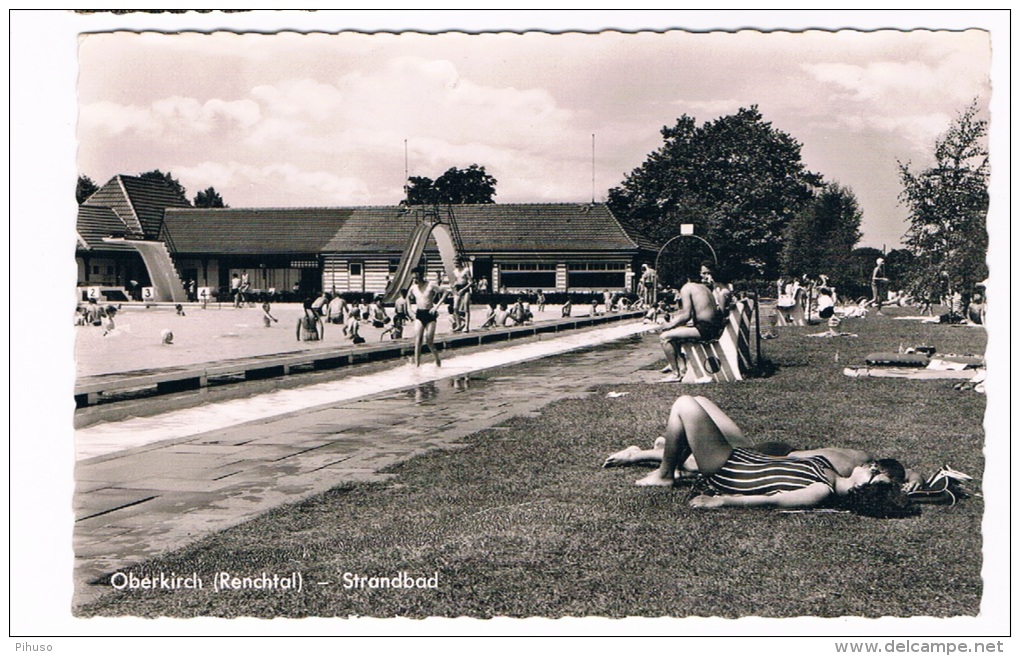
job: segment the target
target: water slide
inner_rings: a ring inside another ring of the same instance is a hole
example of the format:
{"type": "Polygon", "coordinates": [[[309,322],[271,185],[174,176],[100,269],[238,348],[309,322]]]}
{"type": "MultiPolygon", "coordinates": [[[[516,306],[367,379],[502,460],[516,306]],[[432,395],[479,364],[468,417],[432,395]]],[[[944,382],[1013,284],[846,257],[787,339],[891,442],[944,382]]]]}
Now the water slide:
{"type": "Polygon", "coordinates": [[[418,265],[430,235],[435,238],[446,273],[449,280],[454,280],[457,253],[452,234],[448,225],[443,223],[422,222],[417,225],[412,233],[396,271],[384,295],[384,303],[392,303],[397,299],[401,292],[410,286],[412,270],[418,265]]]}
{"type": "Polygon", "coordinates": [[[167,302],[182,303],[187,301],[187,295],[180,278],[175,268],[165,243],[158,241],[127,240],[122,238],[103,238],[103,242],[114,242],[127,244],[139,252],[147,269],[154,293],[154,302],[167,302]]]}

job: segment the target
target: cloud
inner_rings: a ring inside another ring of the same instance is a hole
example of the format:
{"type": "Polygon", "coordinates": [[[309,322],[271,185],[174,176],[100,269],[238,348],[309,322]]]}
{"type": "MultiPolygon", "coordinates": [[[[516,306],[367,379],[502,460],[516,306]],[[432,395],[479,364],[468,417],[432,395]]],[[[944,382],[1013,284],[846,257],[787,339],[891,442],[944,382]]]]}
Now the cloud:
{"type": "Polygon", "coordinates": [[[151,138],[158,135],[160,131],[153,119],[151,112],[146,108],[135,105],[123,105],[109,101],[99,101],[81,106],[79,113],[79,133],[86,139],[120,136],[130,132],[151,138]]]}
{"type": "Polygon", "coordinates": [[[724,115],[734,114],[741,108],[754,103],[744,103],[738,100],[726,98],[702,101],[680,99],[669,103],[673,106],[676,106],[682,113],[687,114],[695,118],[698,124],[713,120],[724,115]]]}
{"type": "Polygon", "coordinates": [[[242,199],[252,192],[245,193],[241,190],[258,189],[257,195],[264,201],[257,206],[331,206],[372,204],[367,182],[356,176],[344,176],[321,170],[308,170],[289,163],[270,164],[263,166],[254,166],[233,161],[223,162],[206,161],[192,166],[175,166],[171,169],[188,191],[215,187],[226,203],[235,207],[248,206],[242,199]],[[243,197],[240,202],[231,195],[243,197]]]}
{"type": "Polygon", "coordinates": [[[901,96],[907,94],[913,95],[930,93],[934,89],[939,77],[938,72],[920,62],[881,62],[871,63],[863,66],[839,63],[813,64],[805,64],[803,68],[817,80],[826,84],[832,84],[851,92],[851,98],[860,101],[869,101],[886,98],[890,95],[901,96]]]}
{"type": "Polygon", "coordinates": [[[919,60],[899,62],[879,61],[862,64],[831,63],[805,64],[801,68],[830,92],[819,104],[815,117],[817,124],[859,133],[877,131],[903,142],[907,149],[906,156],[931,150],[936,139],[948,129],[956,113],[963,110],[973,99],[983,97],[988,90],[972,55],[964,57],[957,53],[950,53],[932,64],[919,60]]]}
{"type": "Polygon", "coordinates": [[[82,105],[79,117],[81,131],[96,137],[137,135],[142,138],[151,140],[169,138],[180,140],[192,138],[218,131],[246,130],[257,124],[260,118],[259,105],[249,100],[226,101],[215,98],[202,103],[196,99],[179,96],[173,96],[155,100],[147,106],[125,105],[108,101],[100,101],[82,105]]]}

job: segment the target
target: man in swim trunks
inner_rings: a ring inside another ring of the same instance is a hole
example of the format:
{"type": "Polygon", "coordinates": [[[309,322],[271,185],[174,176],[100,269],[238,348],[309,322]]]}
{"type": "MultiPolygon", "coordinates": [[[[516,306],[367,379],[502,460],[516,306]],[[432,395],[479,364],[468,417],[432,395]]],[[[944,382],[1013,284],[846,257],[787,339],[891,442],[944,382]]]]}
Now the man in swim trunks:
{"type": "Polygon", "coordinates": [[[700,267],[688,274],[688,281],[679,291],[680,309],[661,329],[660,341],[669,366],[663,369],[663,373],[669,372],[669,376],[662,382],[680,382],[687,368],[679,345],[684,342],[698,342],[716,340],[722,333],[725,323],[725,316],[720,310],[716,302],[716,297],[711,289],[702,282],[694,282],[700,275],[700,267]]]}
{"type": "Polygon", "coordinates": [[[471,294],[473,281],[470,263],[462,256],[458,255],[455,262],[454,279],[452,283],[453,295],[453,331],[469,332],[471,294]]]}
{"type": "Polygon", "coordinates": [[[877,314],[882,316],[882,308],[883,300],[886,295],[886,290],[889,280],[886,276],[884,258],[880,257],[876,259],[876,264],[871,276],[871,284],[873,297],[872,301],[877,307],[877,314]]]}
{"type": "Polygon", "coordinates": [[[717,306],[720,312],[724,315],[729,312],[733,301],[732,296],[732,292],[729,285],[719,280],[716,271],[715,265],[711,262],[706,260],[702,262],[700,269],[701,282],[711,289],[715,298],[717,306]]]}
{"type": "Polygon", "coordinates": [[[427,280],[424,268],[419,266],[414,269],[412,282],[407,293],[408,302],[414,304],[415,332],[414,363],[416,367],[420,366],[421,351],[424,340],[435,359],[436,367],[441,366],[440,357],[434,346],[434,337],[436,329],[439,308],[447,297],[449,290],[443,291],[437,283],[427,280]]]}

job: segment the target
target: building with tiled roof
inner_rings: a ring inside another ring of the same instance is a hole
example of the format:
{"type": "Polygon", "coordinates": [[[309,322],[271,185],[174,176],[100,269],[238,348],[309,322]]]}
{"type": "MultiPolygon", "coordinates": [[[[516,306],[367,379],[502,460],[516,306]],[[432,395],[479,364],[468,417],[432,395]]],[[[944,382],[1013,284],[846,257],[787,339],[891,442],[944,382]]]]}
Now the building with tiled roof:
{"type": "MultiPolygon", "coordinates": [[[[131,247],[102,241],[103,237],[119,233],[131,238],[157,239],[166,242],[181,280],[194,280],[198,288],[226,291],[234,274],[247,274],[253,289],[310,292],[323,291],[379,293],[385,290],[390,277],[395,273],[422,211],[400,206],[333,208],[193,208],[158,182],[118,175],[79,208],[79,256],[114,255],[118,249],[128,256],[131,247]]],[[[484,279],[489,290],[537,289],[567,291],[632,290],[640,264],[653,261],[658,247],[619,221],[604,204],[551,203],[459,205],[440,209],[440,220],[453,221],[462,252],[471,259],[476,280],[484,279]]],[[[430,239],[423,256],[431,273],[443,270],[435,243],[430,239]]],[[[100,284],[125,284],[123,274],[116,280],[105,280],[100,284]]]]}
{"type": "Polygon", "coordinates": [[[108,237],[159,240],[165,210],[170,207],[191,207],[188,202],[163,181],[123,175],[117,175],[95,192],[78,207],[76,257],[78,264],[78,285],[83,286],[91,285],[128,287],[133,279],[141,287],[148,283],[149,276],[142,258],[130,244],[104,241],[108,237]]]}
{"type": "MultiPolygon", "coordinates": [[[[414,212],[399,206],[344,208],[206,209],[167,209],[164,230],[172,236],[179,268],[197,271],[200,281],[208,271],[208,286],[225,287],[234,272],[248,270],[259,288],[291,289],[296,281],[301,288],[359,292],[381,292],[398,266],[416,222],[414,212]],[[310,268],[322,274],[320,284],[293,271],[310,268]]],[[[655,256],[655,245],[627,231],[603,204],[559,204],[493,204],[461,205],[450,207],[464,253],[472,260],[475,279],[486,279],[490,289],[623,290],[630,287],[638,264],[655,256]]],[[[431,242],[424,252],[430,271],[441,271],[437,248],[431,242]]]]}

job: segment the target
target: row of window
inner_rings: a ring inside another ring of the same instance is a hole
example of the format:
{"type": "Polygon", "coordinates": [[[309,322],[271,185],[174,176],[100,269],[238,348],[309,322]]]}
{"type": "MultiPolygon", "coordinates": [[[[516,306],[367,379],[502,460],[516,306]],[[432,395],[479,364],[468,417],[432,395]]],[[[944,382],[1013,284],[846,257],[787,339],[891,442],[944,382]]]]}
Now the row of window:
{"type": "MultiPolygon", "coordinates": [[[[567,263],[568,273],[573,274],[579,272],[601,271],[624,272],[627,264],[611,262],[611,263],[567,263]]],[[[540,263],[507,263],[498,265],[504,274],[516,272],[550,272],[554,274],[557,268],[556,264],[540,263]]],[[[349,275],[356,276],[362,275],[363,262],[348,262],[349,275]]],[[[390,260],[388,264],[388,270],[390,274],[396,273],[399,266],[399,260],[390,260]]],[[[299,263],[292,263],[293,266],[299,263]]]]}
{"type": "MultiPolygon", "coordinates": [[[[605,289],[626,287],[626,274],[622,271],[570,271],[567,276],[567,287],[572,288],[605,289]]],[[[554,272],[537,271],[533,272],[525,271],[503,271],[500,277],[501,287],[512,288],[539,289],[556,289],[556,276],[554,272]]]]}
{"type": "MultiPolygon", "coordinates": [[[[568,272],[587,271],[626,271],[626,263],[618,262],[568,262],[566,265],[568,272]]],[[[555,271],[557,267],[556,264],[542,263],[504,263],[499,265],[501,271],[555,271]]]]}
{"type": "MultiPolygon", "coordinates": [[[[626,285],[626,264],[621,262],[568,262],[567,267],[567,286],[578,288],[620,288],[626,285]]],[[[556,263],[499,263],[501,286],[511,288],[554,289],[558,286],[556,281],[557,267],[556,263]]],[[[350,261],[347,265],[349,277],[361,278],[364,271],[364,262],[350,261]]],[[[388,260],[388,272],[394,275],[399,265],[399,260],[388,260]]]]}

